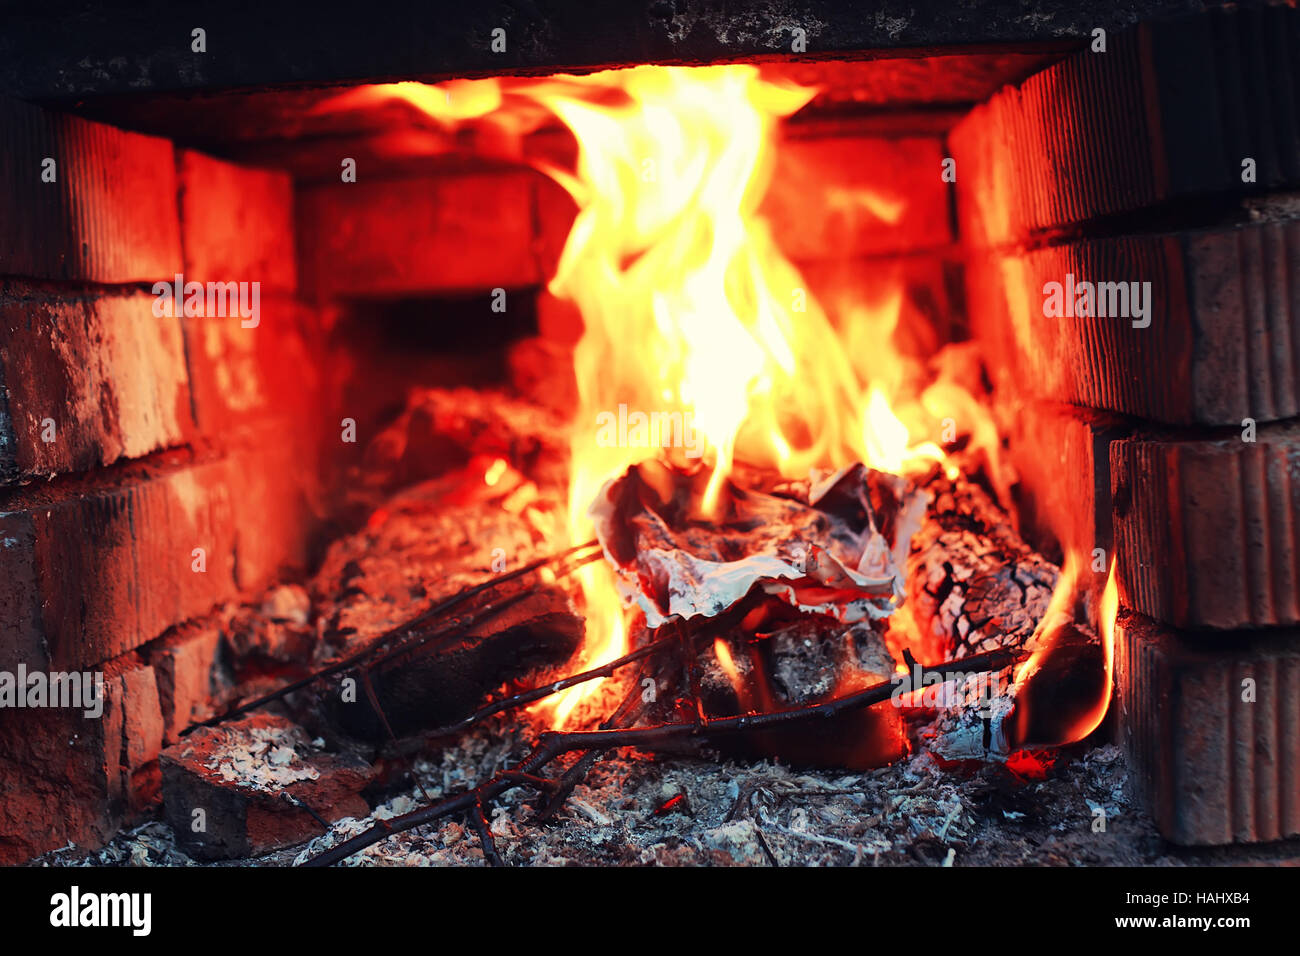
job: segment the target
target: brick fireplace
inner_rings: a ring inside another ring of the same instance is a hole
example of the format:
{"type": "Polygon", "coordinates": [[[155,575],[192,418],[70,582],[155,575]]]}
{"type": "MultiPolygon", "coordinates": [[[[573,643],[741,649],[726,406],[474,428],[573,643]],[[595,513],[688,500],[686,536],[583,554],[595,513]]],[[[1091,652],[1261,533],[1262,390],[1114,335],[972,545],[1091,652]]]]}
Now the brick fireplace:
{"type": "MultiPolygon", "coordinates": [[[[238,76],[219,58],[206,76],[136,92],[120,79],[8,75],[0,121],[0,327],[0,671],[102,671],[105,713],[93,721],[70,709],[0,713],[0,861],[17,862],[66,845],[98,846],[162,801],[161,755],[233,679],[221,611],[311,574],[330,541],[367,520],[351,493],[409,387],[507,384],[562,412],[570,403],[567,356],[583,326],[573,307],[545,291],[574,218],[574,201],[537,170],[481,156],[492,143],[445,134],[392,105],[327,109],[349,87],[396,77],[545,72],[602,66],[541,45],[504,65],[449,53],[439,70],[359,61],[309,74],[238,76]],[[156,315],[153,286],[176,278],[261,283],[257,324],[156,315]]],[[[1111,717],[1094,733],[1125,745],[1161,834],[1177,846],[1251,844],[1300,837],[1300,173],[1300,18],[1292,4],[1249,4],[1187,15],[1163,5],[1139,24],[1107,23],[1104,44],[1072,20],[1043,35],[1003,17],[981,38],[916,18],[894,51],[877,35],[844,34],[840,48],[794,57],[706,36],[619,54],[620,62],[758,59],[772,74],[822,88],[812,106],[789,123],[765,210],[780,227],[780,245],[817,295],[854,269],[894,277],[908,316],[941,341],[969,340],[984,359],[1025,538],[1046,555],[1086,554],[1099,593],[1114,558],[1120,593],[1111,717]],[[1072,281],[1150,283],[1149,314],[1135,319],[1046,316],[1045,286],[1072,281]],[[906,201],[888,222],[833,203],[863,189],[906,201]]],[[[172,53],[147,62],[166,75],[172,53]]]]}

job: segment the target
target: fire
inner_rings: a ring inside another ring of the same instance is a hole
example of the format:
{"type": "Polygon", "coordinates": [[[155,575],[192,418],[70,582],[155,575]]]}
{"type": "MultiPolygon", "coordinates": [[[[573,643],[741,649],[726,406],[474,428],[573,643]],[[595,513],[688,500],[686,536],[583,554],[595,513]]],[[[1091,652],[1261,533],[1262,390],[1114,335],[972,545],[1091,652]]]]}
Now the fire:
{"type": "Polygon", "coordinates": [[[1109,575],[1099,603],[1098,618],[1104,663],[1104,692],[1091,713],[1084,718],[1076,729],[1076,739],[1082,739],[1099,726],[1109,709],[1114,677],[1115,632],[1119,603],[1116,569],[1116,561],[1112,559],[1109,575]]]}
{"type": "MultiPolygon", "coordinates": [[[[909,443],[910,436],[907,427],[896,414],[882,391],[874,386],[870,389],[863,422],[864,460],[878,469],[900,474],[913,470],[916,463],[926,461],[945,462],[947,456],[937,444],[927,441],[914,446],[909,443]]],[[[950,478],[957,478],[957,469],[949,464],[948,473],[950,478]]]]}
{"type": "Polygon", "coordinates": [[[716,658],[719,665],[734,687],[740,687],[742,683],[739,672],[726,642],[720,638],[716,638],[713,645],[716,658]]]}
{"type": "Polygon", "coordinates": [[[1083,740],[1099,726],[1109,710],[1114,674],[1114,641],[1119,602],[1115,560],[1111,564],[1107,580],[1098,601],[1096,615],[1099,644],[1079,645],[1080,633],[1075,626],[1075,607],[1085,589],[1082,584],[1081,561],[1071,554],[1067,559],[1047,610],[1039,624],[1034,651],[1015,671],[1020,742],[1061,746],[1083,740]],[[1040,716],[1038,707],[1048,696],[1056,699],[1050,713],[1040,716]],[[1045,689],[1039,694],[1034,682],[1040,679],[1045,689]]]}
{"type": "MultiPolygon", "coordinates": [[[[366,88],[330,109],[390,98],[421,110],[442,128],[478,122],[517,132],[537,126],[539,111],[559,119],[577,139],[578,159],[573,171],[545,159],[526,159],[569,191],[579,209],[548,290],[578,305],[586,329],[573,354],[579,398],[573,429],[567,530],[570,542],[592,538],[588,508],[604,483],[639,461],[661,453],[680,464],[701,455],[710,474],[699,511],[715,516],[725,504],[722,492],[736,462],[772,469],[791,479],[857,461],[897,473],[926,470],[947,459],[936,440],[914,440],[915,433],[938,436],[944,416],[969,415],[976,402],[954,403],[950,393],[924,390],[933,376],[914,359],[904,359],[892,340],[903,310],[902,281],[889,275],[875,288],[869,278],[855,281],[849,307],[832,314],[815,299],[798,268],[782,254],[774,226],[757,213],[772,176],[781,123],[808,103],[817,91],[767,79],[751,64],[691,68],[652,66],[546,79],[460,81],[433,87],[402,83],[366,88]],[[677,416],[702,438],[698,449],[600,441],[597,421],[623,407],[640,413],[677,416]]],[[[584,666],[598,666],[626,652],[628,627],[610,569],[598,563],[580,570],[589,624],[584,666]]],[[[831,205],[863,207],[888,222],[904,214],[903,200],[863,194],[826,196],[831,205]]],[[[568,690],[553,703],[553,723],[561,726],[599,681],[568,690]]]]}
{"type": "MultiPolygon", "coordinates": [[[[878,387],[867,392],[834,327],[776,244],[770,225],[756,214],[771,175],[779,122],[805,105],[816,91],[766,82],[752,65],[690,69],[650,67],[606,73],[539,88],[534,95],[573,131],[580,150],[575,176],[549,169],[580,206],[549,291],[578,304],[586,329],[573,355],[581,399],[572,444],[569,532],[576,541],[591,534],[587,510],[603,482],[657,451],[643,447],[611,447],[592,441],[595,418],[622,405],[647,413],[681,414],[704,436],[712,471],[700,506],[704,515],[717,512],[724,483],[737,458],[778,469],[789,477],[805,476],[811,466],[834,466],[857,460],[899,472],[919,458],[942,459],[942,451],[932,443],[913,450],[908,431],[878,387]]],[[[607,570],[593,568],[583,581],[592,622],[590,664],[602,663],[625,651],[621,608],[607,570]]],[[[560,724],[589,684],[560,701],[554,719],[560,724]]]]}

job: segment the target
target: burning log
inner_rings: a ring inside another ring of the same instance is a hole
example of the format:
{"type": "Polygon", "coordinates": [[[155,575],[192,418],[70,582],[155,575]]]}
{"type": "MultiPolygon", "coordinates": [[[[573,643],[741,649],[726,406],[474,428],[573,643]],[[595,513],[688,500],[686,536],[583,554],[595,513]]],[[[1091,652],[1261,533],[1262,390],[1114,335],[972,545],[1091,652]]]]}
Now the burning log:
{"type": "Polygon", "coordinates": [[[925,485],[932,498],[922,526],[912,539],[907,565],[907,609],[921,632],[922,648],[946,659],[957,660],[1001,647],[1021,647],[1028,641],[1046,612],[1058,579],[1059,569],[1029,547],[1016,533],[1012,519],[977,485],[961,477],[953,480],[938,470],[925,485]]]}
{"type": "MultiPolygon", "coordinates": [[[[700,513],[702,477],[646,461],[606,487],[594,508],[598,537],[619,572],[624,591],[642,608],[651,627],[672,620],[710,629],[715,639],[689,665],[691,694],[702,722],[739,713],[788,711],[888,679],[896,667],[883,639],[883,620],[894,611],[904,592],[900,569],[925,499],[901,478],[854,465],[815,481],[784,482],[751,473],[724,487],[721,516],[700,513]]],[[[836,717],[818,734],[780,728],[729,739],[726,749],[737,755],[779,757],[805,763],[863,768],[888,762],[908,752],[907,736],[898,708],[875,708],[836,717]]]]}
{"type": "Polygon", "coordinates": [[[963,663],[972,656],[1002,648],[1028,654],[1060,580],[1060,570],[1019,538],[1011,519],[981,487],[962,477],[952,479],[938,469],[925,484],[932,498],[923,525],[913,537],[907,577],[908,600],[896,621],[915,632],[905,635],[925,653],[951,662],[945,675],[937,675],[916,702],[939,713],[923,734],[930,752],[947,761],[1002,760],[1011,755],[1021,739],[1007,724],[1017,709],[1013,668],[973,674],[963,663]]]}
{"type": "MultiPolygon", "coordinates": [[[[449,620],[452,611],[498,588],[545,570],[557,578],[598,557],[598,552],[591,552],[592,541],[557,554],[539,558],[518,568],[460,590],[389,629],[357,642],[316,670],[213,717],[190,726],[182,734],[221,724],[333,677],[350,673],[371,687],[370,704],[376,717],[382,718],[368,675],[370,670],[401,658],[416,660],[428,644],[444,648],[457,640],[464,641],[461,674],[474,661],[483,661],[481,642],[494,634],[490,622],[508,629],[526,628],[528,621],[553,627],[558,635],[581,629],[572,621],[565,622],[565,614],[572,614],[565,601],[564,609],[553,603],[534,604],[531,619],[527,611],[506,615],[510,608],[538,595],[528,583],[517,587],[512,595],[480,603],[476,610],[467,611],[460,620],[449,620]]],[[[483,692],[501,681],[478,685],[483,692]]]]}
{"type": "Polygon", "coordinates": [[[377,662],[365,673],[374,694],[346,694],[337,686],[325,688],[321,695],[322,708],[332,725],[355,737],[376,742],[390,731],[400,737],[455,721],[472,712],[483,699],[484,690],[568,660],[581,646],[585,621],[573,608],[566,593],[549,586],[522,596],[520,600],[471,623],[461,634],[454,631],[424,645],[377,662]]]}
{"type": "MultiPolygon", "coordinates": [[[[754,609],[739,632],[720,627],[712,650],[704,650],[705,676],[697,688],[702,714],[768,713],[817,702],[891,675],[908,649],[917,648],[929,658],[953,662],[940,691],[921,696],[920,703],[940,713],[927,735],[932,749],[951,759],[1003,758],[1011,751],[1001,722],[1014,712],[1012,672],[970,675],[959,669],[962,659],[997,649],[1026,652],[1057,586],[1059,570],[1018,537],[1012,521],[977,484],[937,469],[918,486],[856,465],[817,483],[786,483],[770,488],[728,486],[724,514],[715,521],[697,511],[699,478],[645,462],[608,486],[593,509],[602,546],[619,571],[625,592],[643,608],[649,622],[708,617],[750,601],[754,609]],[[876,576],[866,582],[854,574],[873,567],[876,576]],[[887,619],[890,630],[885,641],[878,630],[887,619]]],[[[795,760],[854,767],[879,765],[908,751],[898,708],[854,714],[854,726],[810,741],[781,731],[743,741],[748,750],[795,760]]]]}

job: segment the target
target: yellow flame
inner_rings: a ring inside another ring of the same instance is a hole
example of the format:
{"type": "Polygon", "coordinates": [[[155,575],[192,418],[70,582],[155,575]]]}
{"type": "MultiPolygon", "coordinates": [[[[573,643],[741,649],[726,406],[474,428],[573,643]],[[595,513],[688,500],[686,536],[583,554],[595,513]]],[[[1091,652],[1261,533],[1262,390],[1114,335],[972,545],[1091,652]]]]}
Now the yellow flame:
{"type": "MultiPolygon", "coordinates": [[[[569,541],[588,540],[593,531],[587,511],[603,482],[658,453],[680,462],[699,453],[711,471],[701,506],[706,515],[720,507],[726,480],[736,460],[777,470],[786,477],[806,477],[810,467],[836,467],[856,461],[898,473],[927,469],[946,458],[936,441],[913,441],[918,429],[932,435],[950,397],[938,391],[922,401],[927,374],[918,360],[904,360],[892,342],[905,302],[901,278],[889,275],[877,288],[857,277],[850,307],[833,319],[812,294],[798,268],[782,254],[774,228],[757,213],[770,182],[782,121],[808,103],[817,91],[768,80],[752,64],[690,68],[653,66],[539,80],[463,81],[461,85],[384,84],[364,96],[402,100],[447,126],[480,121],[518,130],[534,126],[538,109],[559,119],[578,141],[578,160],[573,171],[544,160],[528,160],[567,190],[579,207],[549,291],[578,305],[585,327],[573,354],[579,398],[572,438],[568,518],[569,541]],[[682,416],[703,440],[693,448],[599,441],[597,417],[620,409],[682,416]]],[[[628,628],[609,568],[591,564],[580,573],[589,619],[584,665],[597,666],[625,652],[628,628]]],[[[887,223],[905,213],[903,200],[831,189],[817,200],[834,208],[862,208],[887,223]]],[[[553,719],[561,725],[598,681],[572,688],[554,704],[553,719]]]]}
{"type": "Polygon", "coordinates": [[[720,667],[734,688],[739,689],[741,685],[741,678],[729,648],[725,641],[720,638],[715,638],[713,648],[720,667]]]}

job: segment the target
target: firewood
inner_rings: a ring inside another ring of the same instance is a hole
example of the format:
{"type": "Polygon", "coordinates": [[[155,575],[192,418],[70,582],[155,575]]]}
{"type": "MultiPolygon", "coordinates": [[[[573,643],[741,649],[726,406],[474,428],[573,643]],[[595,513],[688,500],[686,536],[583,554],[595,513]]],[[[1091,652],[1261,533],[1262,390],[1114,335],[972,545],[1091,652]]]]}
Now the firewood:
{"type": "Polygon", "coordinates": [[[1027,642],[1045,612],[1057,582],[1059,571],[1018,536],[1012,520],[983,489],[962,477],[952,481],[938,471],[926,484],[933,498],[921,528],[912,537],[907,566],[907,609],[920,628],[927,653],[932,643],[938,648],[938,659],[955,660],[999,648],[1019,648],[1027,642]]]}
{"type": "Polygon", "coordinates": [[[969,676],[961,661],[996,648],[1026,652],[1056,587],[1060,571],[1021,539],[1011,519],[981,487],[964,478],[952,480],[938,470],[925,484],[932,497],[923,525],[912,538],[907,577],[908,599],[902,614],[914,621],[925,656],[950,662],[943,684],[928,687],[917,702],[938,712],[923,734],[929,751],[948,761],[1004,760],[1013,749],[1005,722],[1016,712],[1013,667],[969,676]]]}
{"type": "Polygon", "coordinates": [[[366,671],[382,714],[377,712],[368,695],[352,685],[329,685],[321,694],[322,709],[332,724],[353,736],[377,742],[386,736],[384,717],[394,733],[400,736],[450,723],[470,714],[490,690],[505,682],[568,660],[581,646],[584,633],[584,619],[574,611],[566,594],[554,587],[541,588],[462,633],[398,655],[366,671]]]}

